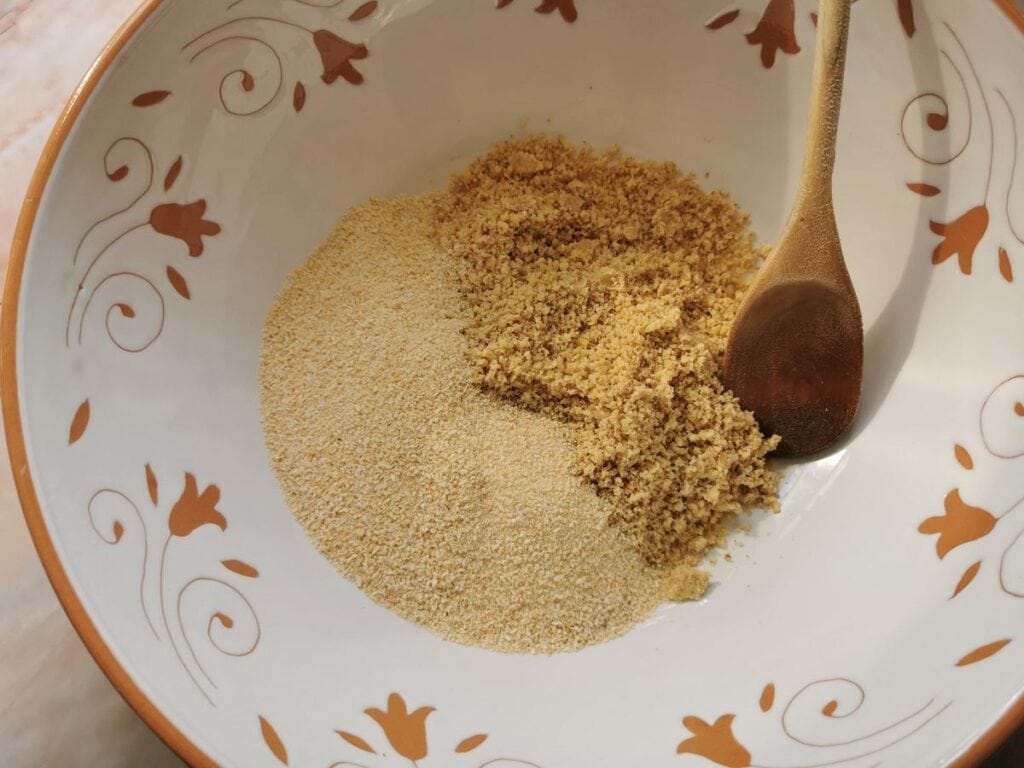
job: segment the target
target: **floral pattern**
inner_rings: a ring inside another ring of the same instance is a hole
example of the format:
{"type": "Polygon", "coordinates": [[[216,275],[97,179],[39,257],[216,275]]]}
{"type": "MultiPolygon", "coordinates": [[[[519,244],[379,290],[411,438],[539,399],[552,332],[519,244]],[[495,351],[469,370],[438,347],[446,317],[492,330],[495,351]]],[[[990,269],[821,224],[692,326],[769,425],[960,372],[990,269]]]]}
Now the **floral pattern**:
{"type": "Polygon", "coordinates": [[[945,500],[945,514],[940,517],[931,517],[921,523],[918,530],[925,534],[940,534],[935,546],[938,556],[941,560],[954,548],[983,537],[995,527],[996,518],[984,509],[966,504],[961,498],[959,489],[951,490],[945,500]]]}
{"type": "MultiPolygon", "coordinates": [[[[963,501],[959,487],[946,494],[944,515],[926,518],[918,527],[919,532],[926,535],[939,534],[935,551],[940,560],[954,549],[985,539],[1001,526],[1009,525],[1014,519],[1020,530],[1003,550],[996,568],[999,589],[1011,598],[1024,598],[1024,587],[1019,582],[1018,569],[1012,569],[1010,562],[1016,553],[1016,548],[1024,539],[1024,526],[1015,513],[1024,508],[1024,495],[997,515],[963,501]]],[[[978,420],[980,441],[990,458],[999,462],[1013,462],[1024,457],[1024,440],[1018,427],[1017,397],[1024,393],[1024,375],[1017,375],[1000,382],[986,397],[978,420]]],[[[967,666],[985,660],[1013,642],[1011,637],[985,643],[961,658],[956,666],[967,666]]],[[[956,598],[970,586],[985,566],[985,557],[979,557],[961,574],[950,598],[956,598]]],[[[953,454],[958,466],[965,472],[975,472],[976,460],[962,443],[953,446],[953,454]]]]}
{"type": "MultiPolygon", "coordinates": [[[[848,731],[840,738],[829,739],[820,737],[813,724],[817,720],[845,719],[855,717],[861,710],[867,699],[865,689],[853,680],[839,677],[819,680],[808,683],[791,695],[775,721],[779,734],[794,752],[805,753],[804,762],[796,763],[807,768],[820,768],[849,765],[869,756],[881,757],[888,751],[928,726],[948,709],[950,702],[939,702],[933,698],[904,716],[850,738],[848,731]],[[816,735],[804,735],[805,730],[816,735]]],[[[718,716],[713,723],[694,715],[683,717],[682,726],[691,734],[677,745],[676,752],[680,755],[694,755],[723,768],[751,768],[757,764],[749,748],[735,733],[737,715],[729,713],[718,716]]],[[[774,707],[775,685],[770,683],[764,687],[758,703],[760,713],[769,714],[774,707]]]]}
{"type": "MultiPolygon", "coordinates": [[[[974,272],[975,255],[989,231],[994,209],[992,184],[997,125],[989,102],[990,95],[997,97],[1004,107],[1011,126],[1008,141],[1013,147],[1010,180],[1003,196],[1003,207],[997,212],[1005,217],[1007,228],[1019,245],[1024,245],[1024,240],[1015,228],[1010,199],[1016,178],[1019,143],[1015,110],[1003,91],[997,88],[988,91],[980,79],[973,58],[954,29],[947,23],[943,27],[953,40],[961,63],[946,49],[940,51],[945,61],[951,66],[962,89],[968,113],[966,137],[953,153],[942,157],[931,157],[913,146],[908,136],[907,120],[915,104],[923,113],[923,125],[935,135],[947,131],[949,126],[949,108],[945,96],[932,92],[922,93],[910,101],[904,111],[901,123],[901,131],[906,148],[916,157],[931,166],[947,166],[957,160],[972,142],[976,120],[965,70],[970,73],[970,79],[980,96],[979,119],[983,117],[990,138],[987,154],[987,172],[984,186],[977,196],[979,202],[948,221],[930,221],[931,232],[941,238],[932,251],[932,263],[939,266],[956,255],[960,274],[968,276],[974,272]],[[930,110],[924,105],[930,102],[940,104],[941,111],[930,110]]],[[[985,249],[992,253],[998,274],[1007,282],[1013,282],[1013,269],[1010,254],[1004,244],[985,249]]],[[[916,194],[928,197],[940,196],[943,190],[931,183],[908,182],[907,188],[916,194]]]]}
{"type": "MultiPolygon", "coordinates": [[[[109,340],[123,352],[138,353],[148,349],[163,332],[166,306],[160,281],[139,266],[126,269],[106,268],[107,263],[130,236],[147,231],[181,241],[190,257],[198,258],[206,251],[205,239],[221,233],[221,225],[206,217],[207,201],[202,198],[186,203],[166,202],[150,206],[143,203],[153,189],[156,166],[152,152],[143,141],[135,137],[122,137],[112,142],[104,157],[104,168],[107,178],[115,184],[128,183],[141,171],[141,179],[136,191],[128,203],[91,224],[82,236],[70,260],[77,273],[77,285],[69,306],[65,331],[65,345],[83,344],[92,305],[98,295],[110,294],[105,302],[104,327],[109,340]],[[114,226],[117,234],[102,245],[95,244],[96,235],[114,226]],[[149,297],[144,317],[137,309],[137,303],[144,295],[149,297]],[[135,333],[132,326],[148,321],[148,326],[135,333]]],[[[172,191],[185,165],[184,157],[179,154],[167,170],[162,186],[165,195],[172,191]]],[[[164,271],[172,288],[186,299],[190,295],[186,280],[179,270],[167,265],[164,271]]],[[[145,104],[158,103],[149,98],[145,104]]]]}
{"type": "Polygon", "coordinates": [[[683,726],[693,735],[679,744],[677,748],[677,754],[689,753],[704,757],[726,768],[746,768],[751,765],[751,753],[737,741],[732,730],[732,724],[735,718],[734,714],[726,714],[717,718],[712,726],[699,717],[689,716],[683,719],[683,726]]]}
{"type": "MultiPolygon", "coordinates": [[[[387,700],[386,709],[367,707],[364,712],[379,728],[387,745],[401,760],[391,764],[421,768],[435,765],[439,768],[453,768],[453,763],[467,767],[542,768],[534,763],[516,758],[488,758],[481,764],[472,756],[490,739],[487,733],[474,734],[460,740],[454,747],[431,750],[428,743],[427,718],[437,710],[431,706],[421,706],[410,712],[403,695],[391,692],[387,700]]],[[[364,754],[387,757],[388,751],[366,738],[348,730],[339,729],[334,731],[348,747],[364,754]]],[[[288,752],[278,733],[264,717],[259,720],[264,743],[281,764],[288,765],[288,752]]],[[[361,764],[345,759],[333,762],[329,768],[367,768],[361,764]]]]}
{"type": "MultiPolygon", "coordinates": [[[[179,664],[208,703],[215,704],[209,691],[217,688],[200,658],[194,642],[194,628],[188,626],[184,616],[186,604],[194,594],[205,596],[200,602],[222,606],[209,613],[206,628],[206,638],[210,646],[226,656],[246,656],[254,651],[259,642],[261,633],[259,620],[251,603],[237,587],[221,578],[205,576],[193,578],[177,588],[168,586],[166,575],[168,557],[173,540],[186,540],[205,526],[213,526],[221,532],[228,530],[227,518],[217,507],[220,500],[220,489],[215,485],[207,485],[201,493],[194,473],[185,472],[184,487],[167,516],[166,532],[157,562],[150,563],[151,554],[157,551],[150,544],[150,515],[144,515],[129,495],[116,489],[104,488],[93,494],[87,505],[90,525],[99,538],[108,545],[118,545],[125,541],[129,528],[133,531],[131,539],[140,541],[141,555],[138,596],[141,610],[155,639],[168,642],[179,664]],[[149,578],[155,567],[156,573],[155,596],[149,578]],[[168,599],[174,596],[174,614],[168,610],[168,599]],[[226,643],[225,633],[233,638],[231,643],[226,643]]],[[[227,571],[244,579],[258,579],[258,569],[237,558],[226,558],[220,562],[227,571]]],[[[159,484],[155,471],[148,463],[144,471],[147,494],[155,510],[159,508],[159,484]]]]}
{"type": "Polygon", "coordinates": [[[387,712],[373,706],[364,712],[375,721],[384,733],[388,741],[396,752],[411,761],[421,760],[427,756],[426,719],[434,711],[434,707],[424,706],[409,714],[403,698],[396,692],[388,697],[387,712]]]}
{"type": "MultiPolygon", "coordinates": [[[[285,59],[280,51],[289,49],[289,38],[296,38],[317,52],[322,66],[320,81],[329,86],[340,79],[354,86],[363,85],[365,78],[354,62],[364,60],[371,54],[364,43],[351,41],[330,29],[308,27],[286,16],[266,15],[240,15],[214,26],[187,42],[182,48],[192,64],[224,46],[232,46],[253,56],[263,54],[276,76],[268,86],[262,88],[253,72],[256,68],[244,65],[223,75],[218,92],[221,105],[227,113],[238,116],[250,116],[260,114],[277,102],[286,81],[285,59]]],[[[297,113],[302,111],[308,99],[308,91],[301,78],[297,78],[291,88],[293,110],[297,113]]],[[[378,2],[372,0],[361,5],[347,17],[348,22],[355,24],[370,18],[377,12],[378,2]]],[[[228,6],[229,11],[240,5],[241,0],[237,0],[228,6]]],[[[318,7],[333,8],[340,3],[318,7]]]]}
{"type": "MultiPolygon", "coordinates": [[[[744,34],[744,38],[749,45],[759,47],[761,64],[766,70],[774,67],[779,52],[789,55],[795,55],[802,51],[797,39],[796,25],[797,11],[796,0],[767,0],[753,30],[744,34]]],[[[899,21],[907,37],[913,37],[916,31],[913,0],[896,0],[896,8],[899,21]]],[[[737,20],[741,14],[740,9],[728,9],[717,14],[705,23],[706,28],[712,31],[723,29],[737,20]]],[[[813,25],[817,26],[817,13],[810,10],[809,17],[813,25]]],[[[855,5],[858,0],[851,0],[855,5]]],[[[817,3],[811,3],[815,8],[817,3]]]]}

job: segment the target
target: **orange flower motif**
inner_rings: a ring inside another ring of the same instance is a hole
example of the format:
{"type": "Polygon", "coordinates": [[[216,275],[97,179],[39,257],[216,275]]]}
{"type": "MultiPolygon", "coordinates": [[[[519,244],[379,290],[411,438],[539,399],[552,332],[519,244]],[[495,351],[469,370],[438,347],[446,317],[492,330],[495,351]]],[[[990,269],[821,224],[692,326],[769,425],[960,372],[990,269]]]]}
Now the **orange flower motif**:
{"type": "Polygon", "coordinates": [[[794,0],[770,0],[759,22],[753,31],[745,36],[750,45],[761,45],[761,60],[764,68],[770,68],[774,65],[777,51],[781,50],[787,54],[797,54],[800,50],[795,34],[795,9],[794,0]]]}
{"type": "Polygon", "coordinates": [[[427,740],[425,722],[429,714],[436,710],[432,707],[421,707],[412,713],[408,713],[405,701],[399,693],[392,693],[388,699],[388,708],[386,712],[376,708],[364,710],[380,727],[396,752],[411,761],[421,760],[427,756],[427,740]]]}
{"type": "Polygon", "coordinates": [[[368,55],[368,50],[365,45],[352,43],[325,29],[320,29],[313,32],[313,41],[321,57],[323,68],[322,80],[327,84],[333,84],[339,76],[355,86],[362,83],[364,79],[362,74],[354,67],[351,61],[365,59],[368,55]]]}
{"type": "Polygon", "coordinates": [[[922,522],[917,530],[924,534],[940,534],[936,544],[936,550],[940,560],[953,549],[961,545],[986,536],[996,525],[996,518],[986,510],[966,504],[962,499],[958,489],[953,489],[945,498],[945,514],[940,517],[931,517],[922,522]]]}
{"type": "Polygon", "coordinates": [[[188,247],[190,256],[197,257],[203,253],[204,247],[202,236],[215,236],[222,230],[217,223],[203,219],[206,209],[206,200],[199,200],[192,203],[182,205],[173,203],[158,205],[152,210],[149,223],[156,232],[182,240],[188,247]]]}
{"type": "Polygon", "coordinates": [[[970,209],[954,221],[946,223],[931,221],[930,226],[932,232],[945,238],[935,247],[932,258],[932,264],[940,264],[954,255],[958,256],[959,268],[964,275],[970,275],[975,251],[989,224],[989,213],[985,204],[970,209]]]}
{"type": "Polygon", "coordinates": [[[211,524],[218,526],[222,531],[226,530],[227,524],[225,516],[215,508],[220,499],[220,491],[216,485],[210,485],[199,495],[195,477],[190,473],[185,473],[185,487],[180,497],[171,510],[168,523],[171,534],[180,537],[186,537],[202,525],[211,524]]]}
{"type": "Polygon", "coordinates": [[[732,730],[732,725],[735,715],[728,714],[720,716],[712,726],[700,718],[693,716],[683,718],[683,725],[694,735],[677,746],[677,754],[696,754],[726,768],[748,768],[751,764],[751,753],[735,739],[732,730]]]}

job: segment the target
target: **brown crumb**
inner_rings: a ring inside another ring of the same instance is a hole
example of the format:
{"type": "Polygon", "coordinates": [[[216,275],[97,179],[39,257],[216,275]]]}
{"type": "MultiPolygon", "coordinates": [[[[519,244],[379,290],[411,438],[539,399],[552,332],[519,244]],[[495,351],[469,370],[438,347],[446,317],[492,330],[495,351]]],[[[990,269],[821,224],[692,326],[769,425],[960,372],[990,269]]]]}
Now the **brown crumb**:
{"type": "Polygon", "coordinates": [[[777,478],[764,462],[778,438],[764,439],[754,419],[722,385],[718,377],[728,331],[750,276],[764,257],[736,204],[723,192],[705,192],[673,164],[637,161],[614,150],[603,153],[536,136],[501,143],[451,182],[448,195],[438,199],[437,215],[444,243],[460,259],[460,290],[471,314],[466,334],[477,383],[499,396],[572,425],[576,449],[575,468],[613,506],[611,521],[629,534],[652,565],[696,564],[705,550],[723,541],[723,523],[749,507],[777,508],[777,478]]]}

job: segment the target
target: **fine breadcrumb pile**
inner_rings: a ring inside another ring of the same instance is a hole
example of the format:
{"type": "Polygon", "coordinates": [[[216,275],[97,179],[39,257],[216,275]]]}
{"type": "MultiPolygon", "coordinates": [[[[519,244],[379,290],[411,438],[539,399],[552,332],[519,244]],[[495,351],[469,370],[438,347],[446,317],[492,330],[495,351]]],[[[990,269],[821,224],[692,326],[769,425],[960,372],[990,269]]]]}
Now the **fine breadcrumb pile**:
{"type": "Polygon", "coordinates": [[[454,259],[436,247],[431,214],[438,202],[431,197],[374,201],[349,212],[318,250],[292,275],[266,321],[260,372],[264,429],[271,461],[291,509],[327,558],[374,600],[445,638],[503,651],[547,653],[575,649],[620,635],[649,614],[659,601],[662,577],[617,530],[605,524],[612,508],[574,475],[571,430],[564,424],[480,393],[467,360],[454,259]]]}
{"type": "MultiPolygon", "coordinates": [[[[728,331],[750,277],[763,255],[736,204],[723,192],[703,192],[691,176],[682,176],[674,164],[635,161],[616,151],[601,153],[540,136],[501,143],[452,180],[448,195],[439,198],[437,212],[444,244],[458,258],[460,291],[470,313],[466,334],[477,381],[487,390],[534,411],[560,419],[574,427],[575,467],[612,506],[611,523],[630,535],[650,564],[694,565],[704,551],[722,540],[723,524],[744,508],[777,506],[777,478],[764,462],[778,438],[763,438],[754,419],[720,383],[718,375],[728,331]]],[[[707,581],[680,568],[667,583],[667,594],[680,598],[700,596],[707,581]]]]}

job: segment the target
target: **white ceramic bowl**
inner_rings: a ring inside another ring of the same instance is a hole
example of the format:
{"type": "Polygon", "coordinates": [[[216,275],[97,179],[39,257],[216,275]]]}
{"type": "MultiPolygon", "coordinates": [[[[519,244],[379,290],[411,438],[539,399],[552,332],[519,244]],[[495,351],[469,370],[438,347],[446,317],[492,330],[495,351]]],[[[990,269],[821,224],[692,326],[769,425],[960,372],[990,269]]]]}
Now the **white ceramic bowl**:
{"type": "Polygon", "coordinates": [[[38,170],[15,243],[3,314],[3,402],[11,455],[29,525],[56,590],[91,652],[133,706],[185,758],[196,765],[631,768],[722,766],[929,766],[974,764],[1024,716],[1024,543],[1024,157],[1024,19],[1008,0],[891,0],[856,4],[836,181],[836,214],[866,323],[867,375],[861,414],[851,437],[828,456],[790,468],[781,515],[759,518],[714,570],[714,588],[700,603],[666,607],[626,637],[578,653],[547,657],[503,655],[446,643],[372,603],[321,559],[288,512],[266,460],[259,418],[257,363],[263,318],[285,278],[346,208],[372,196],[425,189],[510,132],[533,128],[675,161],[734,193],[765,241],[777,235],[798,178],[814,34],[810,0],[501,0],[295,0],[149,0],[104,53],[61,119],[38,170]]]}

